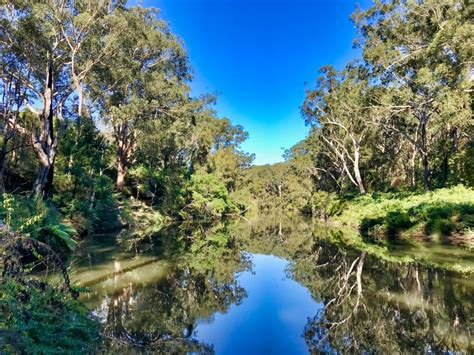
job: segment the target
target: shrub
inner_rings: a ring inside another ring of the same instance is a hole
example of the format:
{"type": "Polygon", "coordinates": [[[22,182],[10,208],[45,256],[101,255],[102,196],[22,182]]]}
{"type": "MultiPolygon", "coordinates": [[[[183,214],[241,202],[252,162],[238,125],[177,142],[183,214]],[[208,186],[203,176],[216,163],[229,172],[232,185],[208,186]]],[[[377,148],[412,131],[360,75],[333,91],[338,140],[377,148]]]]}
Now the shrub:
{"type": "Polygon", "coordinates": [[[384,223],[384,218],[366,218],[361,221],[360,227],[360,233],[365,241],[379,243],[381,239],[380,237],[384,236],[385,232],[384,223]]]}
{"type": "Polygon", "coordinates": [[[98,322],[88,317],[87,309],[77,301],[64,293],[44,284],[35,288],[30,284],[26,285],[10,280],[0,284],[0,352],[11,353],[92,353],[100,344],[100,328],[98,322]]]}
{"type": "Polygon", "coordinates": [[[2,219],[9,229],[43,242],[47,244],[57,252],[63,254],[74,248],[77,243],[73,237],[77,233],[75,229],[69,225],[63,223],[60,215],[55,209],[46,202],[38,199],[4,193],[0,199],[0,219],[2,219]]]}
{"type": "Polygon", "coordinates": [[[80,227],[91,233],[111,230],[117,227],[118,223],[118,213],[117,204],[113,194],[113,182],[108,176],[100,176],[92,180],[92,190],[90,199],[79,196],[74,197],[67,204],[63,199],[62,204],[65,206],[60,210],[72,220],[77,221],[82,217],[84,221],[80,227]]]}
{"type": "Polygon", "coordinates": [[[118,212],[113,192],[114,184],[111,178],[105,174],[113,156],[113,149],[107,142],[106,138],[96,126],[93,117],[78,117],[66,130],[61,144],[58,149],[58,153],[55,164],[55,169],[53,202],[59,209],[64,216],[72,220],[77,229],[86,230],[90,232],[103,231],[116,228],[118,220],[118,212]]]}
{"type": "Polygon", "coordinates": [[[422,231],[426,234],[438,234],[448,236],[457,233],[461,235],[469,235],[474,227],[474,190],[463,186],[455,186],[455,187],[440,189],[424,193],[410,193],[406,192],[398,193],[393,192],[368,194],[348,199],[340,197],[340,201],[345,201],[346,205],[341,214],[335,214],[331,217],[345,224],[358,225],[362,236],[367,240],[379,242],[380,236],[395,237],[403,233],[407,235],[422,231]]]}
{"type": "Polygon", "coordinates": [[[391,211],[387,213],[384,224],[386,225],[387,234],[390,236],[394,236],[399,235],[400,231],[405,230],[411,227],[413,223],[410,218],[406,212],[399,210],[391,211]]]}
{"type": "Polygon", "coordinates": [[[188,202],[181,212],[180,215],[185,219],[217,219],[221,217],[225,214],[237,213],[238,209],[231,199],[225,186],[214,174],[194,174],[191,179],[186,189],[187,200],[188,202]]]}

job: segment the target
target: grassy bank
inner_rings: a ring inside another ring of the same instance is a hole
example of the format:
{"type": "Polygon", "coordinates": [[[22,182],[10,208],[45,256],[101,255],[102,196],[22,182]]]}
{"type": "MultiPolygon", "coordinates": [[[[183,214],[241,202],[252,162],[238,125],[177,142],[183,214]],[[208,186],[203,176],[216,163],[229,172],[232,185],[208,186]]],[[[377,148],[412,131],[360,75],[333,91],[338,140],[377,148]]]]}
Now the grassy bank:
{"type": "Polygon", "coordinates": [[[473,247],[474,243],[474,190],[463,186],[457,186],[423,193],[402,192],[394,193],[375,193],[362,195],[354,197],[345,197],[333,201],[329,208],[329,222],[334,224],[353,227],[357,228],[364,240],[376,243],[385,243],[391,240],[405,240],[410,239],[415,240],[439,238],[447,242],[473,247]]]}

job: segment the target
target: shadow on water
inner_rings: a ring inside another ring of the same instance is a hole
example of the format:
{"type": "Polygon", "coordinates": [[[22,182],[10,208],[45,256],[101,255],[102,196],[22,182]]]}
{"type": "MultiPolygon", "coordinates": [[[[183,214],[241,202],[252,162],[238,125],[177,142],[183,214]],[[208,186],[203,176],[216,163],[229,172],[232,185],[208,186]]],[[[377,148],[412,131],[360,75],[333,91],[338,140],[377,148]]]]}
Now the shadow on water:
{"type": "MultiPolygon", "coordinates": [[[[327,230],[299,217],[269,215],[206,227],[193,225],[172,226],[142,240],[129,243],[125,235],[101,237],[81,248],[71,262],[74,270],[73,280],[88,287],[82,298],[103,324],[106,351],[118,351],[178,353],[249,353],[360,352],[402,353],[407,352],[473,352],[474,310],[474,277],[414,262],[388,261],[367,250],[344,247],[330,238],[327,230]]],[[[456,249],[457,253],[433,252],[433,258],[442,258],[442,263],[473,263],[473,253],[456,249]]],[[[409,249],[398,253],[419,253],[420,249],[409,249]]],[[[397,255],[397,249],[390,250],[397,255]]]]}

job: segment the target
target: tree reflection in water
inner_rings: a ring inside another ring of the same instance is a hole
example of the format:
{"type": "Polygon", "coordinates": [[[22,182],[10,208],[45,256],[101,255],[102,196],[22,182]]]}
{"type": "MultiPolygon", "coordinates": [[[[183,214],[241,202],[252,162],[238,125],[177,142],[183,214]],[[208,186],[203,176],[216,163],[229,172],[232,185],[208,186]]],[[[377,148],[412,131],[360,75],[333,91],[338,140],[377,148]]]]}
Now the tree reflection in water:
{"type": "MultiPolygon", "coordinates": [[[[195,337],[194,330],[198,320],[211,319],[216,312],[225,313],[231,304],[240,304],[246,296],[245,289],[238,284],[235,277],[236,273],[249,268],[251,263],[247,256],[232,246],[232,238],[222,238],[222,226],[209,229],[198,228],[192,229],[188,228],[168,229],[150,239],[141,247],[150,250],[149,242],[155,243],[155,251],[173,261],[172,266],[168,269],[166,278],[158,281],[135,285],[131,283],[125,285],[119,281],[121,274],[120,262],[114,261],[115,272],[113,289],[106,294],[98,296],[103,299],[100,306],[96,307],[95,315],[100,319],[104,326],[105,348],[109,351],[139,351],[169,353],[213,353],[212,345],[199,342],[195,337]]],[[[140,246],[133,244],[133,250],[139,250],[140,246]]]]}
{"type": "Polygon", "coordinates": [[[458,351],[469,353],[473,351],[472,335],[473,321],[472,286],[453,272],[421,267],[416,264],[397,264],[384,262],[363,252],[358,254],[354,251],[340,251],[329,245],[320,246],[317,263],[311,265],[293,264],[294,276],[310,289],[314,297],[325,304],[324,311],[309,320],[304,332],[304,336],[311,352],[317,353],[331,349],[346,352],[364,352],[403,353],[416,351],[437,353],[441,352],[458,351]]]}
{"type": "Polygon", "coordinates": [[[247,295],[237,276],[243,271],[253,269],[247,253],[271,254],[289,260],[287,275],[308,289],[315,301],[324,305],[323,310],[308,320],[304,329],[299,329],[311,353],[328,352],[358,353],[363,352],[392,353],[421,352],[451,352],[474,353],[472,337],[474,320],[474,284],[472,279],[451,271],[401,261],[397,263],[385,261],[371,252],[335,244],[325,229],[300,218],[291,218],[277,215],[209,227],[183,226],[166,229],[155,235],[133,244],[133,251],[146,250],[155,257],[168,260],[171,264],[164,279],[142,283],[120,283],[121,265],[116,265],[115,288],[99,296],[102,302],[94,307],[103,324],[107,351],[117,352],[121,350],[172,353],[213,353],[213,345],[200,342],[195,333],[196,325],[203,320],[211,321],[217,312],[226,313],[231,305],[243,302],[247,295]]]}
{"type": "Polygon", "coordinates": [[[190,352],[208,353],[212,351],[212,346],[198,342],[193,336],[196,319],[210,317],[217,311],[224,312],[231,304],[240,302],[245,296],[245,290],[232,281],[223,283],[215,281],[210,274],[197,272],[186,269],[174,269],[168,276],[165,281],[158,284],[135,288],[132,284],[123,288],[106,300],[101,307],[103,314],[98,316],[105,319],[104,334],[107,338],[107,346],[112,350],[122,348],[144,348],[148,351],[157,351],[177,353],[190,352]]]}
{"type": "Polygon", "coordinates": [[[313,226],[295,217],[276,216],[238,227],[241,243],[241,248],[255,252],[264,252],[286,258],[290,261],[288,276],[307,287],[316,301],[324,304],[323,311],[309,319],[303,334],[309,349],[313,353],[338,351],[351,353],[368,352],[386,353],[427,352],[452,352],[473,353],[474,311],[474,279],[454,272],[421,265],[417,263],[389,262],[365,251],[337,245],[327,239],[328,231],[320,226],[313,226]]]}

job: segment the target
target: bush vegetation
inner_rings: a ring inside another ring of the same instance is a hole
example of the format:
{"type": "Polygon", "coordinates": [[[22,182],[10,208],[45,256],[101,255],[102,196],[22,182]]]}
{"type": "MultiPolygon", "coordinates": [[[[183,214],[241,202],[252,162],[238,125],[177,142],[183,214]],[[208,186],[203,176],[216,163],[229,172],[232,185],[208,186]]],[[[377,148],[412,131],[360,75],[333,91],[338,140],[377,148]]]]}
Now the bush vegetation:
{"type": "Polygon", "coordinates": [[[92,353],[96,351],[101,343],[99,322],[89,317],[87,309],[80,303],[67,294],[49,286],[41,284],[37,286],[10,281],[0,283],[0,308],[2,316],[0,320],[0,351],[7,353],[39,353],[43,354],[60,353],[92,353]]]}
{"type": "Polygon", "coordinates": [[[77,242],[75,238],[77,233],[75,229],[64,220],[62,216],[52,204],[43,200],[33,199],[19,195],[4,193],[0,197],[0,219],[5,224],[2,226],[1,235],[2,239],[11,237],[13,235],[5,232],[15,232],[23,236],[27,236],[51,246],[54,250],[60,254],[66,254],[76,246],[77,242]]]}
{"type": "Polygon", "coordinates": [[[406,236],[449,236],[454,237],[463,236],[466,241],[472,240],[474,228],[474,190],[463,186],[459,185],[451,188],[440,189],[424,193],[374,193],[347,199],[339,199],[333,203],[338,205],[338,211],[333,213],[332,220],[341,224],[358,227],[362,236],[376,242],[380,238],[390,238],[394,239],[406,236]]]}

